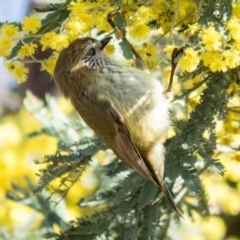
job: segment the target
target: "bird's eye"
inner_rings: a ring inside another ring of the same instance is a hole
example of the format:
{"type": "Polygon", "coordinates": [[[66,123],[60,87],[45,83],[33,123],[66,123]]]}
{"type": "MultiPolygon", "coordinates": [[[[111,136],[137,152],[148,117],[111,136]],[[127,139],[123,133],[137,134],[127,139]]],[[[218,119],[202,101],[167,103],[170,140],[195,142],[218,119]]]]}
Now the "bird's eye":
{"type": "Polygon", "coordinates": [[[96,50],[93,48],[92,48],[88,51],[89,55],[95,56],[94,55],[96,54],[96,50]]]}

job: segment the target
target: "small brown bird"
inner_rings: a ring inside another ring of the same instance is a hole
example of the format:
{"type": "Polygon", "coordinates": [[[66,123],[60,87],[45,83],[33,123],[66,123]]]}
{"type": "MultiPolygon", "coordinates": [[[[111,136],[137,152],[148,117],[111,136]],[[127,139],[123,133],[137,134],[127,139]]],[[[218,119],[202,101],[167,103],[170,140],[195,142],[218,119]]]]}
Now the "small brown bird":
{"type": "Polygon", "coordinates": [[[148,179],[160,187],[173,208],[181,215],[168,189],[163,180],[164,172],[164,148],[161,138],[166,132],[170,124],[169,115],[169,100],[165,97],[164,90],[160,82],[145,72],[136,68],[120,65],[112,61],[105,56],[103,49],[111,39],[111,37],[106,38],[101,41],[88,37],[74,40],[67,48],[62,51],[56,64],[53,78],[63,93],[65,97],[70,98],[73,105],[83,119],[92,129],[115,153],[122,161],[130,167],[136,170],[148,179]]]}

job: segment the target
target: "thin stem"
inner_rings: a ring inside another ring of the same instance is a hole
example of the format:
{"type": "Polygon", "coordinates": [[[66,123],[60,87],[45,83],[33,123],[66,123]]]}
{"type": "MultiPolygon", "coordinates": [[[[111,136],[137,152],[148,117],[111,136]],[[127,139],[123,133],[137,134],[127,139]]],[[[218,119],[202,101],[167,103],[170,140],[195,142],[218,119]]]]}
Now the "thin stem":
{"type": "Polygon", "coordinates": [[[169,44],[172,38],[173,32],[175,25],[175,23],[177,19],[178,13],[180,8],[181,0],[178,0],[176,9],[171,23],[170,36],[169,34],[168,44],[169,44]]]}

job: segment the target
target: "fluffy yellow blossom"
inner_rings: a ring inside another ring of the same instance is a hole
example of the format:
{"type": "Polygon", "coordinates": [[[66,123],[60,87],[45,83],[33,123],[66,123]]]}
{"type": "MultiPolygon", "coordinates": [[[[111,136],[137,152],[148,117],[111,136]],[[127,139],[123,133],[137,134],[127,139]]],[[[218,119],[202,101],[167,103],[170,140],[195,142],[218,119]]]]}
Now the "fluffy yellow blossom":
{"type": "Polygon", "coordinates": [[[15,38],[19,37],[20,33],[19,31],[19,27],[14,25],[15,24],[10,24],[6,23],[5,25],[4,23],[0,29],[0,34],[1,34],[5,37],[11,38],[15,38]]]}
{"type": "Polygon", "coordinates": [[[108,55],[110,55],[114,53],[115,51],[115,46],[111,44],[109,44],[103,49],[105,49],[105,53],[108,55]]]}
{"type": "MultiPolygon", "coordinates": [[[[240,152],[236,152],[236,154],[234,155],[233,160],[235,160],[235,161],[240,162],[240,152]]],[[[240,187],[240,186],[239,187],[240,187]]],[[[240,189],[240,188],[239,189],[240,189]]]]}
{"type": "Polygon", "coordinates": [[[54,52],[48,59],[44,60],[43,61],[41,65],[41,70],[45,70],[52,75],[53,75],[54,70],[56,62],[59,56],[59,53],[58,52],[54,52]]]}
{"type": "Polygon", "coordinates": [[[29,15],[31,16],[27,16],[23,19],[22,24],[22,29],[27,33],[35,34],[39,30],[41,26],[41,22],[39,18],[38,17],[34,15],[29,15]]]}
{"type": "Polygon", "coordinates": [[[193,82],[192,79],[188,79],[190,80],[184,81],[182,82],[182,86],[184,90],[188,90],[193,88],[194,84],[193,86],[193,82]]]}
{"type": "Polygon", "coordinates": [[[67,34],[70,41],[72,41],[76,39],[79,35],[84,33],[88,31],[88,29],[89,31],[91,26],[85,23],[89,23],[89,21],[83,21],[81,17],[82,16],[72,16],[68,18],[68,19],[65,23],[66,34],[67,34]]]}
{"type": "Polygon", "coordinates": [[[190,48],[185,49],[184,51],[185,55],[184,56],[180,58],[179,63],[180,68],[185,71],[190,72],[194,71],[197,67],[200,61],[200,58],[198,54],[194,49],[189,47],[190,48]]]}
{"type": "Polygon", "coordinates": [[[227,71],[227,67],[226,63],[223,58],[223,54],[219,52],[213,51],[212,52],[208,52],[203,54],[201,57],[204,65],[209,67],[212,72],[223,71],[223,72],[227,71]]]}
{"type": "Polygon", "coordinates": [[[103,32],[110,32],[112,29],[111,25],[107,22],[107,14],[103,14],[99,15],[96,15],[94,18],[94,24],[96,27],[98,33],[105,31],[103,32]]]}
{"type": "Polygon", "coordinates": [[[56,34],[56,36],[55,36],[51,45],[51,48],[58,51],[62,50],[64,48],[68,47],[69,43],[68,38],[68,36],[63,34],[56,34]]]}
{"type": "Polygon", "coordinates": [[[154,19],[157,16],[154,13],[152,8],[143,6],[140,6],[137,11],[137,13],[141,19],[142,17],[146,23],[154,19]]]}
{"type": "Polygon", "coordinates": [[[193,24],[189,24],[188,27],[187,31],[188,31],[190,36],[194,35],[197,31],[199,31],[201,27],[199,27],[201,26],[197,23],[193,24]]]}
{"type": "Polygon", "coordinates": [[[13,43],[10,38],[6,37],[4,37],[0,39],[0,57],[5,57],[9,55],[10,53],[11,48],[13,47],[13,43]]]}
{"type": "Polygon", "coordinates": [[[240,39],[236,40],[235,40],[233,44],[232,42],[232,49],[239,51],[240,51],[240,39]]]}
{"type": "Polygon", "coordinates": [[[240,2],[234,2],[236,3],[232,3],[233,13],[234,16],[238,18],[240,18],[240,2]]]}
{"type": "Polygon", "coordinates": [[[227,71],[227,67],[224,61],[221,57],[217,58],[209,65],[210,70],[213,72],[221,72],[219,71],[225,72],[227,71]]]}
{"type": "Polygon", "coordinates": [[[76,15],[80,15],[85,13],[86,9],[86,3],[82,3],[78,1],[79,2],[71,2],[68,8],[68,10],[70,10],[72,14],[76,15]]]}
{"type": "MultiPolygon", "coordinates": [[[[197,8],[196,4],[188,0],[182,0],[180,6],[178,15],[178,18],[181,18],[177,20],[179,21],[181,19],[185,18],[188,15],[194,12],[197,8]]],[[[177,3],[177,1],[173,1],[176,3],[177,3]]]]}
{"type": "Polygon", "coordinates": [[[203,29],[199,35],[200,39],[201,37],[202,42],[204,45],[206,50],[209,51],[215,51],[219,50],[222,44],[221,42],[222,38],[221,34],[215,30],[213,26],[210,26],[209,28],[203,29]]]}
{"type": "Polygon", "coordinates": [[[21,59],[25,58],[23,57],[32,56],[34,54],[36,49],[37,49],[37,45],[33,43],[28,43],[30,44],[27,44],[21,47],[19,51],[18,52],[18,57],[21,59]]]}
{"type": "Polygon", "coordinates": [[[207,66],[209,66],[212,61],[214,61],[213,55],[214,57],[215,52],[206,52],[202,54],[201,57],[202,60],[204,65],[207,66]]]}
{"type": "Polygon", "coordinates": [[[42,51],[44,51],[47,49],[45,48],[50,48],[51,44],[51,40],[53,39],[56,34],[55,32],[47,32],[47,34],[46,32],[40,40],[40,44],[42,45],[42,51]]]}
{"type": "Polygon", "coordinates": [[[46,48],[51,48],[58,51],[62,50],[64,48],[68,47],[69,43],[68,36],[64,34],[58,34],[55,32],[49,32],[45,34],[44,34],[42,38],[40,40],[41,46],[42,44],[42,48],[43,52],[46,48]]]}
{"type": "Polygon", "coordinates": [[[150,32],[150,28],[146,25],[143,23],[136,23],[136,25],[132,27],[129,31],[129,33],[131,36],[133,38],[140,41],[145,40],[149,37],[150,32]]]}
{"type": "Polygon", "coordinates": [[[227,67],[229,67],[231,69],[235,68],[240,65],[240,51],[237,51],[233,49],[229,50],[223,52],[224,61],[227,67]]]}
{"type": "Polygon", "coordinates": [[[136,51],[141,55],[141,56],[145,62],[148,68],[151,69],[157,66],[159,62],[158,53],[158,49],[155,45],[151,44],[148,44],[144,43],[140,49],[136,51]]]}
{"type": "Polygon", "coordinates": [[[142,48],[146,54],[147,56],[151,56],[156,55],[158,54],[158,50],[157,46],[152,44],[148,44],[144,43],[142,47],[142,48]]]}
{"type": "Polygon", "coordinates": [[[229,31],[229,34],[231,38],[237,41],[239,41],[240,37],[240,20],[237,18],[236,17],[232,17],[228,22],[226,26],[226,27],[229,31]]]}
{"type": "Polygon", "coordinates": [[[19,83],[23,82],[27,80],[27,75],[29,71],[27,68],[25,68],[23,63],[18,61],[8,62],[6,61],[4,64],[7,69],[13,76],[18,82],[19,83]]]}

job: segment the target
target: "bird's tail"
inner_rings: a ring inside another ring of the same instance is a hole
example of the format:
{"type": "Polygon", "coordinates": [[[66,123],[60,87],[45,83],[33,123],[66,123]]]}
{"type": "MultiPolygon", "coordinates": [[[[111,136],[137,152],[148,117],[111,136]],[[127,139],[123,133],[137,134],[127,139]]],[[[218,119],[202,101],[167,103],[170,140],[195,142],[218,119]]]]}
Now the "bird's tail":
{"type": "Polygon", "coordinates": [[[179,209],[178,208],[168,188],[165,183],[161,177],[158,177],[157,180],[157,182],[159,186],[163,192],[165,196],[170,204],[179,215],[180,216],[183,218],[183,216],[179,209]]]}

